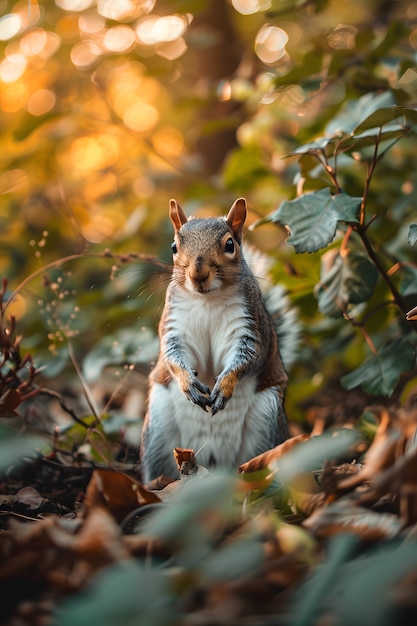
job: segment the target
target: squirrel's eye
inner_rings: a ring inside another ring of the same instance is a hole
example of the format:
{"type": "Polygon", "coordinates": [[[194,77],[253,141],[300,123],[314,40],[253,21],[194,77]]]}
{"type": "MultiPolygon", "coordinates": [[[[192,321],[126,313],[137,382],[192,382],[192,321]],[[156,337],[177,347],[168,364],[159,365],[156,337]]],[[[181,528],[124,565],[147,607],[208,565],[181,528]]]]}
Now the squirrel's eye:
{"type": "Polygon", "coordinates": [[[232,238],[228,238],[225,243],[225,247],[224,249],[226,253],[233,253],[235,248],[234,242],[232,238]]]}
{"type": "Polygon", "coordinates": [[[178,249],[177,248],[176,242],[174,240],[171,245],[171,247],[173,254],[177,254],[178,249]]]}

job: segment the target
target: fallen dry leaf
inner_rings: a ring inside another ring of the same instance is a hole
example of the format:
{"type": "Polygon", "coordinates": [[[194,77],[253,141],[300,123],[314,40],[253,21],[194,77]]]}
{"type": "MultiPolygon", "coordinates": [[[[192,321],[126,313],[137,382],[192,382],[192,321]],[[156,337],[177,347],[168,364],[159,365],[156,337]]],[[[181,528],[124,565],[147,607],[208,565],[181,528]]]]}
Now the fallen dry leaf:
{"type": "Polygon", "coordinates": [[[240,465],[239,469],[239,473],[254,472],[269,466],[276,460],[300,443],[309,439],[311,437],[306,434],[300,434],[289,439],[269,450],[254,457],[244,464],[240,465]]]}
{"type": "Polygon", "coordinates": [[[91,510],[98,506],[107,508],[114,516],[119,521],[123,520],[129,513],[140,505],[160,502],[160,498],[153,492],[146,488],[137,480],[127,474],[109,469],[104,470],[100,469],[96,469],[93,473],[87,488],[84,504],[87,510],[91,510]]]}

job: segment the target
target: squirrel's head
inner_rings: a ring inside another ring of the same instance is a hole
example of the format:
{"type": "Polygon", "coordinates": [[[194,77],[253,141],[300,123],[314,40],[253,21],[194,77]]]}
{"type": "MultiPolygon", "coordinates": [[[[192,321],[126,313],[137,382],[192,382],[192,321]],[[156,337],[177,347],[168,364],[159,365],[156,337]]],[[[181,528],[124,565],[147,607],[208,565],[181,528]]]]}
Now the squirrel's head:
{"type": "Polygon", "coordinates": [[[237,286],[242,272],[242,254],[241,249],[243,228],[247,213],[245,199],[239,198],[234,203],[225,218],[188,218],[179,204],[174,200],[170,200],[170,208],[169,215],[175,231],[172,247],[174,264],[173,279],[190,293],[207,294],[217,292],[231,286],[237,286]]]}

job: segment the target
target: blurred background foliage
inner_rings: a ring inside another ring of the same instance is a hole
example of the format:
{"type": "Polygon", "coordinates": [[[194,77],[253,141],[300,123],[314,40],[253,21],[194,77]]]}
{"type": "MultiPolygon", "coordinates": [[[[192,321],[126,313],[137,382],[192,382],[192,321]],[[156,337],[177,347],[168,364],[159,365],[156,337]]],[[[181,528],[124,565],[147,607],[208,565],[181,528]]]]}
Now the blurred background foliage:
{"type": "MultiPolygon", "coordinates": [[[[417,85],[417,1],[349,0],[59,0],[45,2],[0,0],[0,161],[0,275],[8,279],[9,296],[15,294],[6,312],[17,316],[23,346],[50,378],[69,372],[68,344],[90,380],[99,377],[106,364],[141,363],[145,369],[157,350],[154,336],[170,271],[165,266],[131,254],[153,255],[160,261],[170,263],[171,226],[167,217],[168,198],[176,197],[190,215],[224,214],[236,197],[245,195],[250,206],[249,224],[263,223],[249,232],[246,238],[275,260],[273,279],[286,285],[306,328],[299,364],[294,369],[288,397],[290,417],[301,416],[299,401],[328,382],[359,366],[369,353],[361,331],[341,316],[327,319],[319,309],[315,292],[323,251],[298,255],[286,241],[286,229],[265,219],[284,201],[325,186],[323,169],[314,173],[309,153],[283,158],[301,145],[337,131],[332,123],[346,104],[370,94],[388,93],[393,104],[414,108],[417,85]]],[[[392,255],[384,258],[387,270],[399,256],[409,269],[402,288],[411,309],[417,302],[415,251],[407,242],[408,227],[415,217],[415,136],[411,133],[393,146],[376,168],[367,197],[369,212],[379,216],[372,224],[372,240],[392,255]]],[[[353,197],[362,197],[369,163],[362,145],[360,157],[339,162],[344,190],[353,197]]],[[[366,323],[367,333],[390,336],[391,309],[384,307],[366,323]]],[[[386,299],[386,288],[381,280],[372,292],[373,307],[386,299]]]]}

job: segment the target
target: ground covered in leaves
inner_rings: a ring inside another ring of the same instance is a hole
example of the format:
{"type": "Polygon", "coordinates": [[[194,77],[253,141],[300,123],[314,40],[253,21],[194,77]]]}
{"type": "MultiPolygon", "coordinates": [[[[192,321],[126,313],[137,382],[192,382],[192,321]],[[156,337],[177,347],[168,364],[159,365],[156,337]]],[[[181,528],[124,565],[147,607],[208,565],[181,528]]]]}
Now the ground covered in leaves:
{"type": "Polygon", "coordinates": [[[134,456],[119,433],[117,459],[103,464],[94,453],[116,445],[97,423],[81,427],[78,423],[57,433],[52,445],[14,435],[1,439],[2,449],[20,460],[2,467],[0,498],[0,622],[11,626],[164,625],[184,624],[188,626],[283,624],[287,626],[373,624],[380,626],[415,622],[417,615],[417,448],[415,441],[417,410],[414,391],[404,405],[366,409],[353,419],[346,418],[349,402],[309,408],[309,415],[315,424],[309,434],[293,430],[293,438],[227,474],[199,467],[191,451],[176,449],[176,457],[183,474],[178,481],[161,480],[146,486],[140,483],[134,456]],[[74,438],[82,427],[85,433],[75,447],[74,438]]]}

